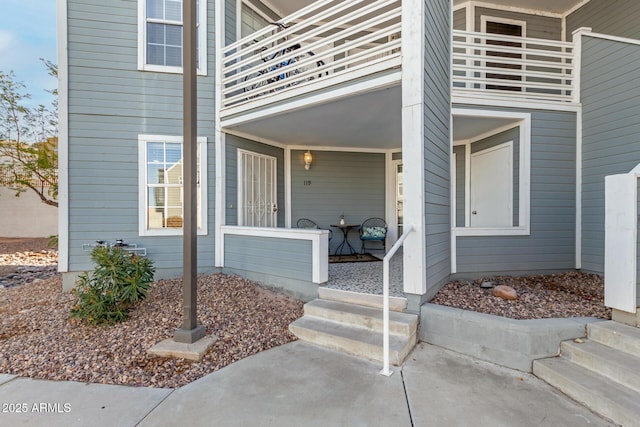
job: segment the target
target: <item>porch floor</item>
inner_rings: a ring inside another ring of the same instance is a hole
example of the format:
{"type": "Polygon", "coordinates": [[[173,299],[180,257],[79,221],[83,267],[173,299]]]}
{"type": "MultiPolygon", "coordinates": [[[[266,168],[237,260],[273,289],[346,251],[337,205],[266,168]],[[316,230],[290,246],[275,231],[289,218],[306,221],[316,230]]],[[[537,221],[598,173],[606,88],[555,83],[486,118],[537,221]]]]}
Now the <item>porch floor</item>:
{"type": "MultiPolygon", "coordinates": [[[[336,263],[329,264],[329,280],[326,285],[327,288],[378,295],[382,295],[383,289],[383,261],[378,262],[336,263]]],[[[402,253],[398,252],[390,261],[390,296],[404,297],[403,286],[403,272],[402,253]]],[[[383,254],[379,254],[373,253],[373,255],[382,258],[383,254]]]]}

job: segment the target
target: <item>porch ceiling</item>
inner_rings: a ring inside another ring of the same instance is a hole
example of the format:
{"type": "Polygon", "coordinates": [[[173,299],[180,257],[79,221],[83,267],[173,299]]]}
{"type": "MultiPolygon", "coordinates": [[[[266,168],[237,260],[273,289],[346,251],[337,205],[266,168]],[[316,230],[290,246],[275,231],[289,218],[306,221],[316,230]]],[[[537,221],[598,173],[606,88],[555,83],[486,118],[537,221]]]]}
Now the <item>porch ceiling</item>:
{"type": "Polygon", "coordinates": [[[487,117],[457,116],[453,115],[453,139],[454,143],[458,141],[463,141],[471,139],[481,135],[486,134],[511,124],[515,126],[518,122],[518,120],[511,118],[487,117]]]}
{"type": "Polygon", "coordinates": [[[401,87],[397,85],[365,93],[332,100],[324,103],[286,111],[267,117],[254,120],[225,128],[228,132],[261,140],[273,141],[284,145],[364,148],[385,149],[401,147],[401,87]]]}

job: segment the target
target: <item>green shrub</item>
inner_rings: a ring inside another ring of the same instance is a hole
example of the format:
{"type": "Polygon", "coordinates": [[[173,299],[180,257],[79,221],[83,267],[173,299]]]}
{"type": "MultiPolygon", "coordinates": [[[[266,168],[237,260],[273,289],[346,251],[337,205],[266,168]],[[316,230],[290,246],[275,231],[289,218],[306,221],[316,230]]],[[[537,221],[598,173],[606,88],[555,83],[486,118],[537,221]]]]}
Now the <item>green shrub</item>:
{"type": "Polygon", "coordinates": [[[154,273],[153,261],[145,257],[134,254],[119,247],[110,247],[96,246],[91,253],[91,258],[96,267],[92,273],[85,273],[80,276],[72,293],[78,298],[71,312],[72,316],[88,321],[94,324],[111,324],[126,319],[130,308],[135,303],[145,299],[148,290],[153,279],[154,273]]]}

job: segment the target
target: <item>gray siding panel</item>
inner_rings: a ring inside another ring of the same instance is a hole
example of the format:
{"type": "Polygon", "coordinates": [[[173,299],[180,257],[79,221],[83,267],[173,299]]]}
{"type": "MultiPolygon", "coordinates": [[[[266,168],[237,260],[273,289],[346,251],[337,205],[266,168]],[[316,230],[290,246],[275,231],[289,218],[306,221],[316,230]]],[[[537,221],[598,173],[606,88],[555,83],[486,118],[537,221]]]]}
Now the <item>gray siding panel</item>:
{"type": "Polygon", "coordinates": [[[284,227],[284,221],[285,208],[284,197],[284,151],[283,149],[232,135],[226,135],[226,214],[226,225],[238,225],[238,174],[238,161],[237,150],[241,149],[257,153],[271,156],[277,158],[277,201],[279,208],[277,219],[279,227],[284,227]]]}
{"type": "Polygon", "coordinates": [[[305,240],[292,240],[262,237],[225,235],[225,268],[228,268],[281,277],[306,281],[312,281],[312,242],[305,240]]]}
{"type": "MultiPolygon", "coordinates": [[[[318,223],[321,228],[331,229],[330,225],[338,222],[341,214],[345,215],[345,221],[350,224],[360,224],[369,217],[385,218],[385,155],[381,153],[362,153],[319,151],[312,151],[313,163],[309,171],[304,169],[303,157],[304,151],[294,149],[291,153],[291,181],[292,227],[296,227],[297,219],[308,218],[318,223]]],[[[340,230],[333,228],[333,237],[330,243],[330,249],[332,253],[341,242],[343,237],[340,230]]],[[[360,242],[357,231],[350,231],[349,240],[355,249],[360,250],[360,242]]],[[[369,246],[374,247],[375,242],[369,246]]]]}
{"type": "Polygon", "coordinates": [[[236,34],[237,30],[237,4],[236,2],[241,0],[225,0],[225,44],[228,45],[236,41],[238,36],[236,34]]]}
{"type": "MultiPolygon", "coordinates": [[[[105,3],[97,0],[68,0],[69,84],[69,271],[91,269],[89,254],[82,251],[82,244],[101,240],[114,241],[119,238],[146,248],[158,268],[180,272],[182,264],[182,237],[142,237],[138,235],[138,134],[182,135],[182,75],[137,71],[137,1],[105,3]]],[[[198,76],[198,135],[208,138],[208,211],[205,215],[210,234],[198,238],[199,265],[201,271],[212,271],[214,264],[214,236],[215,154],[213,118],[214,114],[214,3],[208,2],[208,76],[198,76]]]]}
{"type": "Polygon", "coordinates": [[[589,37],[585,37],[583,44],[582,74],[583,136],[582,265],[583,270],[604,273],[604,177],[608,175],[627,173],[640,162],[640,101],[640,69],[637,64],[640,63],[640,46],[589,37]]]}
{"type": "Polygon", "coordinates": [[[572,32],[581,27],[591,27],[594,32],[632,38],[640,39],[640,27],[637,20],[640,19],[640,3],[636,0],[591,0],[567,17],[567,40],[570,40],[572,32]]]}
{"type": "Polygon", "coordinates": [[[462,274],[472,276],[480,276],[486,273],[515,274],[538,271],[568,270],[575,267],[575,198],[576,118],[575,113],[531,110],[532,118],[531,153],[530,236],[478,236],[457,238],[457,271],[462,274]]]}
{"type": "Polygon", "coordinates": [[[450,143],[450,54],[451,2],[447,0],[430,0],[424,2],[425,14],[424,114],[424,133],[425,201],[426,279],[427,293],[447,282],[450,275],[450,236],[451,222],[450,205],[451,201],[450,184],[450,158],[451,154],[450,143]]]}
{"type": "Polygon", "coordinates": [[[460,30],[466,30],[466,8],[462,8],[464,9],[460,9],[453,12],[453,29],[460,30]]]}
{"type": "Polygon", "coordinates": [[[534,38],[561,40],[562,36],[562,20],[559,18],[555,18],[509,11],[499,10],[480,7],[475,7],[475,31],[482,31],[481,18],[483,16],[515,20],[526,21],[526,36],[534,38]]]}

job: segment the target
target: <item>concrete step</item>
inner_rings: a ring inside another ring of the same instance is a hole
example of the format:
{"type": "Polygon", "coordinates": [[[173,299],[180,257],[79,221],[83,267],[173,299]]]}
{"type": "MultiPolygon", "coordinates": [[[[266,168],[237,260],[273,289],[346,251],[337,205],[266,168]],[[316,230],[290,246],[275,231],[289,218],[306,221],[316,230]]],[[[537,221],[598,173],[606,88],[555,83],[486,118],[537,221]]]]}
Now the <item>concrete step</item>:
{"type": "MultiPolygon", "coordinates": [[[[348,325],[370,329],[379,332],[383,332],[383,313],[381,309],[336,301],[317,299],[305,304],[304,309],[305,316],[306,315],[342,323],[348,325]]],[[[407,337],[417,334],[418,316],[412,314],[390,311],[389,316],[390,334],[399,335],[407,337]]]]}
{"type": "MultiPolygon", "coordinates": [[[[382,308],[383,303],[383,299],[381,295],[364,294],[360,293],[335,289],[320,287],[318,290],[320,299],[343,302],[377,308],[382,308]]],[[[407,303],[406,298],[398,297],[390,297],[390,310],[393,311],[402,312],[406,309],[407,303]]]]}
{"type": "Polygon", "coordinates": [[[626,325],[613,321],[605,321],[592,323],[588,325],[588,335],[589,339],[630,354],[635,355],[640,355],[640,328],[626,325]]]}
{"type": "Polygon", "coordinates": [[[535,360],[533,364],[533,373],[537,376],[595,412],[623,426],[640,426],[640,393],[626,387],[561,357],[535,360]]]}
{"type": "Polygon", "coordinates": [[[634,390],[640,393],[640,358],[590,340],[587,340],[581,343],[577,343],[573,341],[565,341],[561,343],[561,353],[562,357],[634,390]]]}
{"type": "MultiPolygon", "coordinates": [[[[313,317],[305,316],[289,324],[289,330],[301,340],[375,361],[383,361],[383,338],[382,333],[341,323],[313,317]]],[[[409,337],[402,337],[395,335],[390,335],[390,363],[399,367],[416,344],[416,335],[409,337]]]]}

